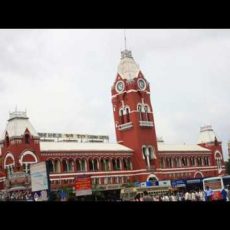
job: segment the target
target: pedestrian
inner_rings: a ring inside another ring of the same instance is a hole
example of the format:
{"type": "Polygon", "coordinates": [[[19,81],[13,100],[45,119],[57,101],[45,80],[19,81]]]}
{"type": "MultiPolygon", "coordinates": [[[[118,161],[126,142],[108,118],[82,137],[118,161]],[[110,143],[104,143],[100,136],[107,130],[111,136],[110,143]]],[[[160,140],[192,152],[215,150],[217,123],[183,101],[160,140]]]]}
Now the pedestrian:
{"type": "Polygon", "coordinates": [[[204,192],[205,192],[205,201],[211,201],[212,199],[212,197],[214,193],[212,189],[210,188],[208,187],[210,186],[206,186],[206,188],[204,192]]]}
{"type": "Polygon", "coordinates": [[[147,191],[144,191],[143,193],[144,197],[143,195],[143,201],[153,201],[152,197],[149,195],[147,191]]]}
{"type": "Polygon", "coordinates": [[[135,201],[141,201],[141,197],[140,193],[137,193],[135,197],[135,201]]]}
{"type": "Polygon", "coordinates": [[[228,194],[225,188],[223,188],[221,192],[222,200],[223,201],[227,201],[228,194]]]}

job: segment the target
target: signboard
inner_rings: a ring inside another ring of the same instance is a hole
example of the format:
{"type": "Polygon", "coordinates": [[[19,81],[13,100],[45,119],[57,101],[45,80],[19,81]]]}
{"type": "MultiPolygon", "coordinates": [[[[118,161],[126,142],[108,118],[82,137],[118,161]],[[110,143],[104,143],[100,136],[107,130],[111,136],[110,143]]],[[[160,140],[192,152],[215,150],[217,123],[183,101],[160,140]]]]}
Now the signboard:
{"type": "Polygon", "coordinates": [[[47,171],[46,162],[38,162],[40,163],[31,164],[30,169],[31,174],[31,178],[32,192],[40,191],[44,190],[48,190],[49,189],[48,182],[48,178],[47,171]]]}
{"type": "Polygon", "coordinates": [[[189,184],[198,184],[202,182],[202,180],[200,179],[189,179],[191,180],[187,180],[186,183],[189,184]]]}
{"type": "Polygon", "coordinates": [[[172,184],[172,187],[186,187],[185,181],[183,180],[173,180],[171,184],[172,184]]]}
{"type": "Polygon", "coordinates": [[[75,186],[76,192],[76,196],[78,196],[91,195],[92,193],[91,178],[89,177],[77,177],[76,180],[75,186]]]}
{"type": "Polygon", "coordinates": [[[146,187],[146,182],[141,182],[140,185],[140,187],[146,187]]]}
{"type": "Polygon", "coordinates": [[[171,186],[171,181],[169,180],[161,180],[163,181],[159,181],[159,186],[161,186],[164,187],[162,186],[169,187],[171,186]]]}

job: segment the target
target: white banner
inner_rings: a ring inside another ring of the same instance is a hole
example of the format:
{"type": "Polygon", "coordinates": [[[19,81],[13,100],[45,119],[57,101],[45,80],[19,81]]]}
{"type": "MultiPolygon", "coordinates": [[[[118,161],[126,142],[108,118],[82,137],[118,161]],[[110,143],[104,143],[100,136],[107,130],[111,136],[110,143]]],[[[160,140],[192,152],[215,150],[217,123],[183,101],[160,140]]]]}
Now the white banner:
{"type": "Polygon", "coordinates": [[[38,162],[40,163],[31,164],[30,169],[31,174],[31,178],[32,192],[44,190],[47,190],[48,188],[48,179],[46,166],[46,162],[38,162]]]}

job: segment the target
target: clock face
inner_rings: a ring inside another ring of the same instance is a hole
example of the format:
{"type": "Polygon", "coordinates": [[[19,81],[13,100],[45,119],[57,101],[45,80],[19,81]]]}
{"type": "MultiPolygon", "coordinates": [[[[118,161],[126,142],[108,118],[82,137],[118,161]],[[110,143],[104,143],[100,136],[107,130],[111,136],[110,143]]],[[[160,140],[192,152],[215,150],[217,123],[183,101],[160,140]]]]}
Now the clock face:
{"type": "Polygon", "coordinates": [[[124,82],[123,81],[119,81],[118,83],[117,81],[116,87],[116,91],[119,93],[123,91],[124,89],[124,82]]]}
{"type": "Polygon", "coordinates": [[[146,83],[143,79],[139,79],[138,81],[138,85],[139,89],[144,90],[146,87],[146,83]]]}

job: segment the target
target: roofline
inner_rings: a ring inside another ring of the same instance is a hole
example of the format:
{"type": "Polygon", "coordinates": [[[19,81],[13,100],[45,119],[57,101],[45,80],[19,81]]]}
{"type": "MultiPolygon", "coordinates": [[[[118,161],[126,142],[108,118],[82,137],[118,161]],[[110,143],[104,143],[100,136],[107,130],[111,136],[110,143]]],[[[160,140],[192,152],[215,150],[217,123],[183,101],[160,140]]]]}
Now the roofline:
{"type": "Polygon", "coordinates": [[[41,153],[45,153],[60,152],[58,153],[65,152],[65,153],[68,152],[74,153],[79,152],[81,153],[86,152],[109,152],[113,153],[114,152],[124,152],[131,153],[135,151],[133,150],[97,150],[93,149],[85,150],[77,149],[79,150],[66,150],[62,149],[64,150],[41,150],[41,153]]]}

